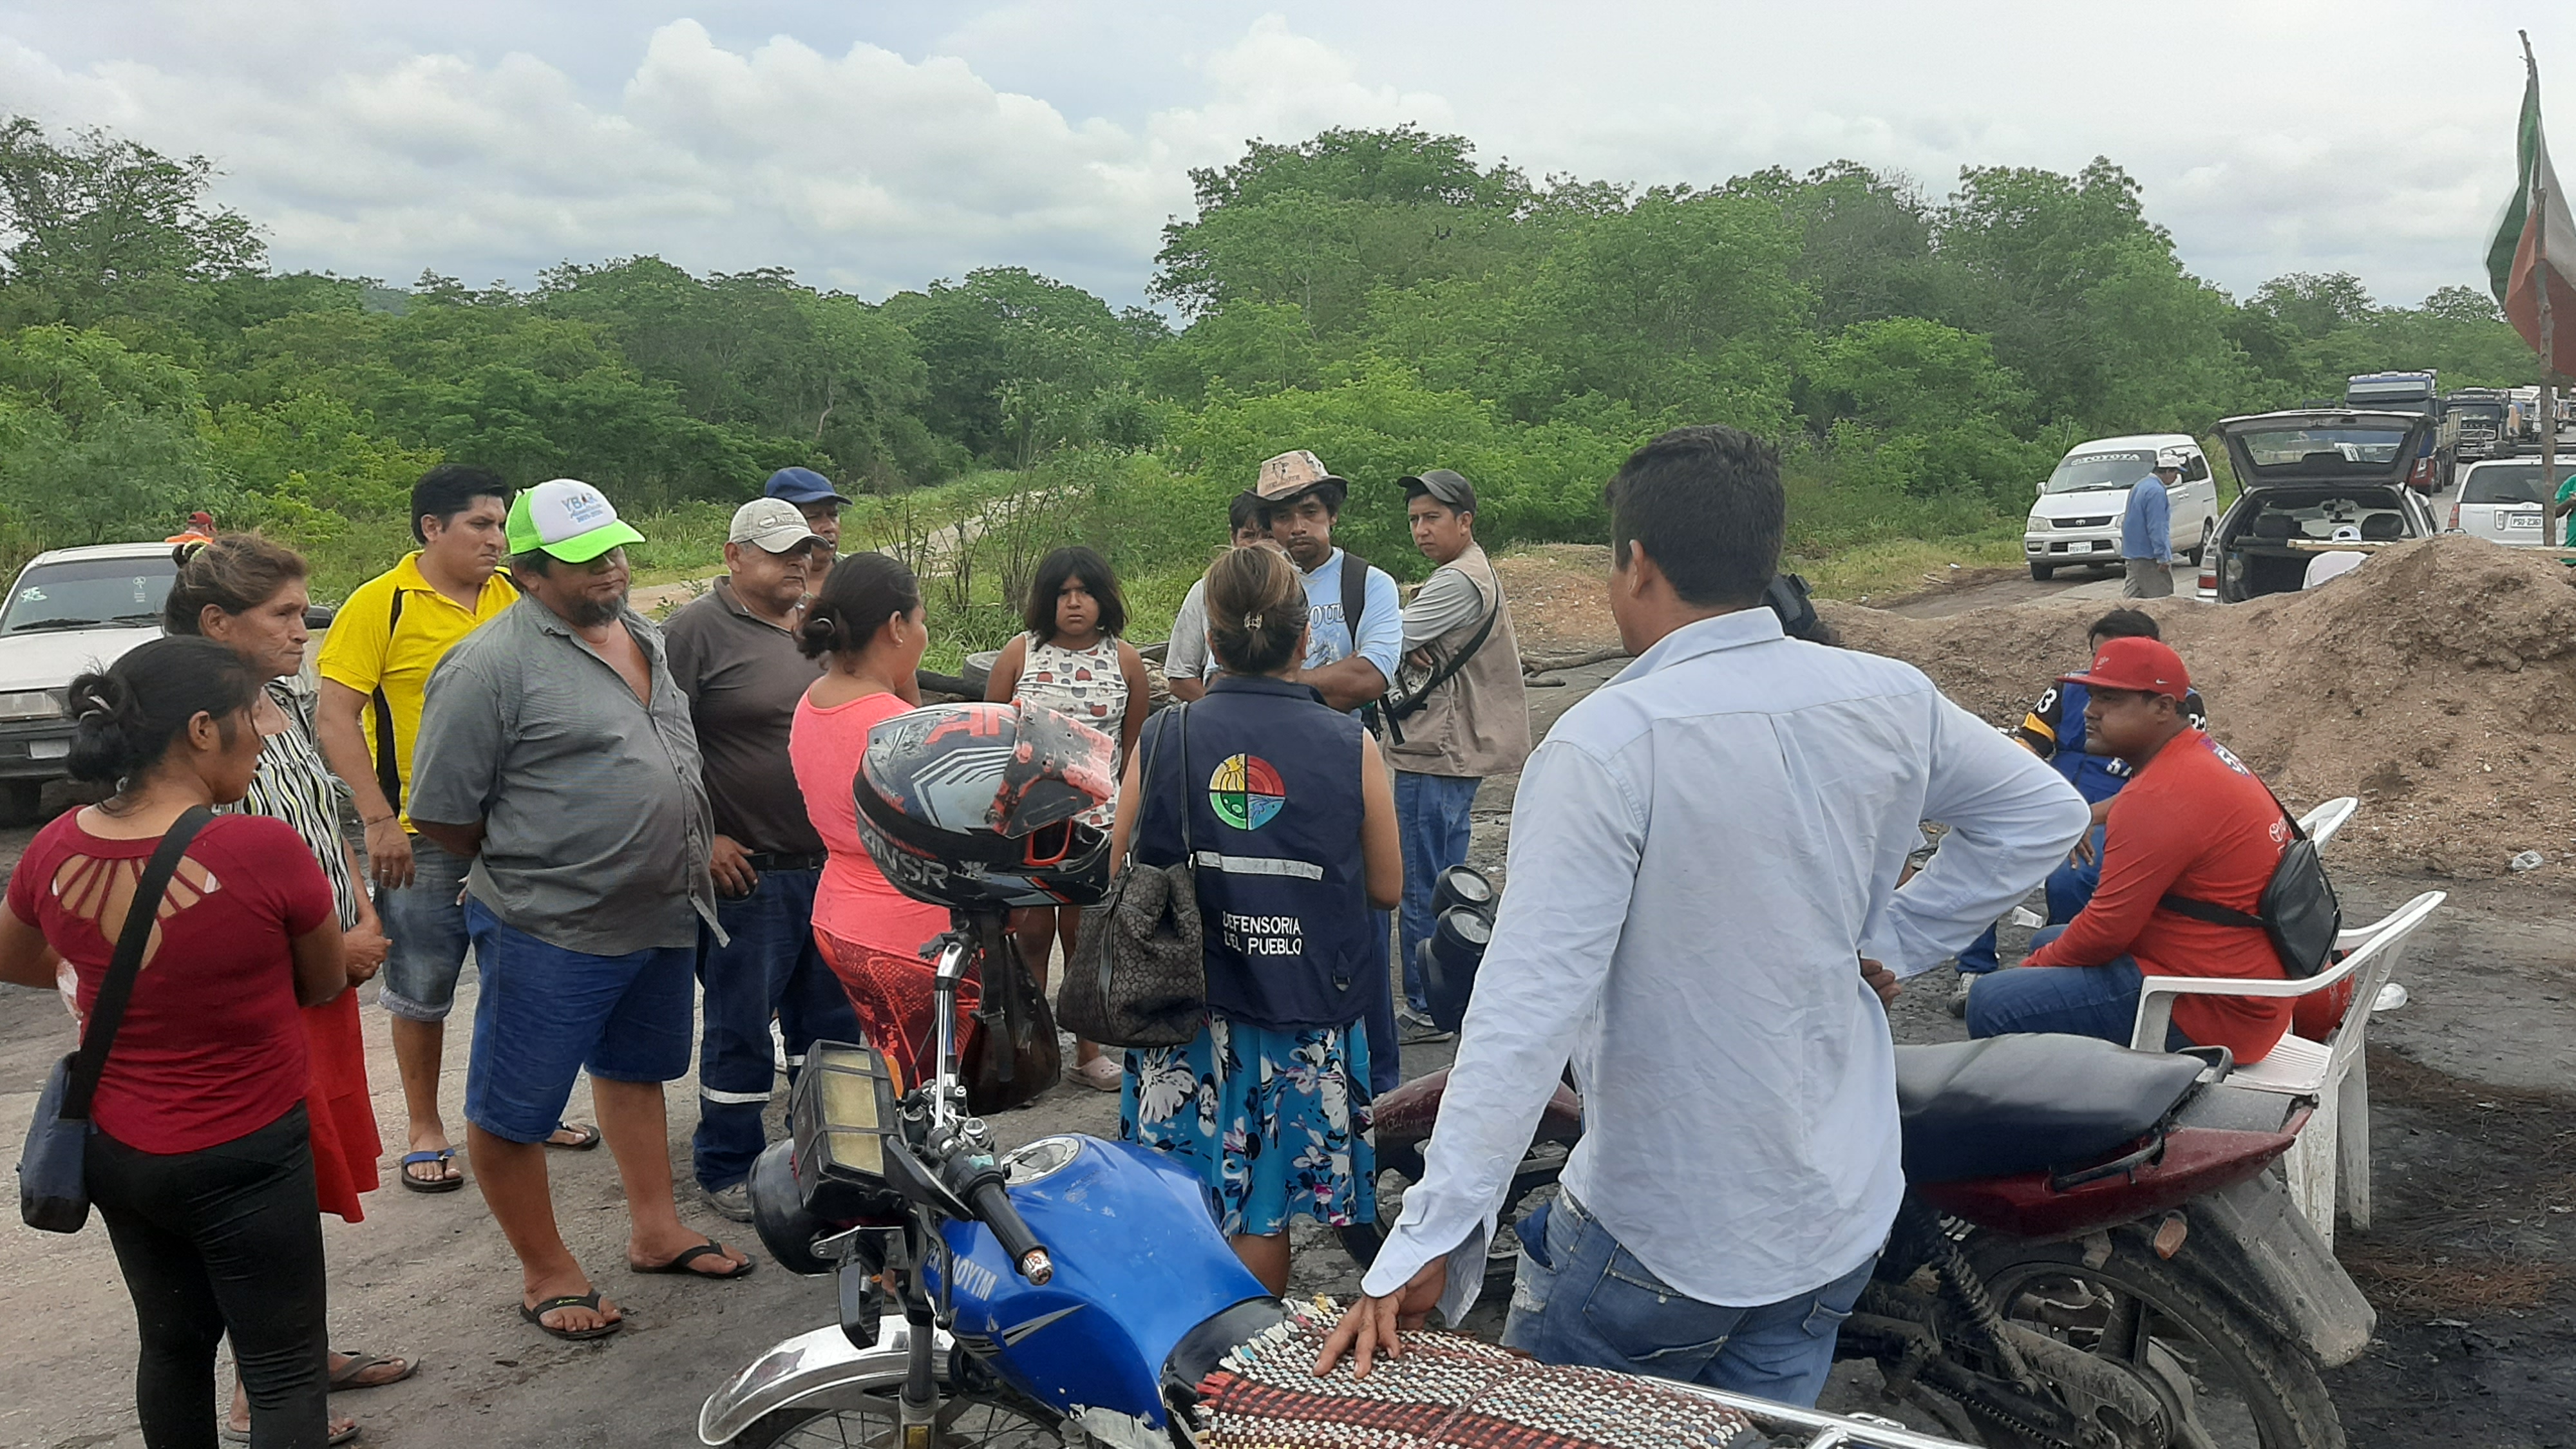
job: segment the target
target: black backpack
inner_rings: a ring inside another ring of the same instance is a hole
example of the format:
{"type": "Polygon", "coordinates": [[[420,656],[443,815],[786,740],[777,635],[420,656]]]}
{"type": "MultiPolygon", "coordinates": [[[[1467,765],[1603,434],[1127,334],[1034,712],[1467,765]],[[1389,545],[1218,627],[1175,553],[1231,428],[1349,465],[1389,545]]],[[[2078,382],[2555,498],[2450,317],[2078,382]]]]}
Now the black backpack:
{"type": "Polygon", "coordinates": [[[2282,855],[2252,914],[2175,894],[2164,895],[2160,907],[2187,917],[2218,925],[2265,930],[2288,979],[2306,979],[2317,975],[2337,959],[2335,944],[2340,931],[2340,905],[2323,865],[2318,847],[2286,809],[2282,810],[2294,837],[2282,855]]]}

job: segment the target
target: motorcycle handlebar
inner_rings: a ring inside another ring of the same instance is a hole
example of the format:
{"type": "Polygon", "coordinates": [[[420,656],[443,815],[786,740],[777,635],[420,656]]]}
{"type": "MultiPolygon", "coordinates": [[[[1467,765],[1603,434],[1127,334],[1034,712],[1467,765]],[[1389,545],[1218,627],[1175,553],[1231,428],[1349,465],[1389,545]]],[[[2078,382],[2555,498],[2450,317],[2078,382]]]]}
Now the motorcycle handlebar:
{"type": "Polygon", "coordinates": [[[968,1199],[977,1216],[991,1231],[1022,1277],[1033,1285],[1042,1286],[1052,1279],[1052,1259],[1009,1200],[1003,1181],[997,1175],[984,1178],[973,1187],[968,1199]]]}

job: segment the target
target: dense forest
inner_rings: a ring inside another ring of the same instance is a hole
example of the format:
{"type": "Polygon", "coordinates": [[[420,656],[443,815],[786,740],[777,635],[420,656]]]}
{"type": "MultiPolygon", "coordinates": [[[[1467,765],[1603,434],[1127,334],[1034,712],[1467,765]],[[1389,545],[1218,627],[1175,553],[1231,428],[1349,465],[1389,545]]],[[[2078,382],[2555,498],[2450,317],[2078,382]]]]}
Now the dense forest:
{"type": "Polygon", "coordinates": [[[1408,129],[1327,132],[1291,146],[1256,142],[1231,166],[1194,172],[1197,214],[1166,226],[1149,293],[1168,310],[1125,308],[1021,268],[988,268],[874,302],[802,286],[786,268],[698,276],[651,256],[561,264],[524,289],[426,273],[410,285],[270,269],[257,223],[212,199],[216,162],[13,117],[0,139],[0,552],[153,534],[197,506],[321,550],[367,541],[325,592],[398,547],[408,482],[440,457],[486,463],[519,484],[567,473],[596,482],[629,511],[703,515],[752,493],[774,467],[807,464],[872,497],[860,533],[924,535],[907,501],[966,480],[978,500],[1044,499],[1048,538],[1088,533],[1126,570],[1192,573],[1258,458],[1304,445],[1354,480],[1353,543],[1400,573],[1412,572],[1393,478],[1427,466],[1459,467],[1486,492],[1485,534],[1506,541],[1598,538],[1599,484],[1625,452],[1663,426],[1723,420],[1782,439],[1797,489],[1793,546],[1809,557],[1891,535],[1948,536],[2008,527],[2060,449],[2086,436],[2151,429],[2203,432],[2220,416],[2338,395],[2347,372],[2437,366],[2448,386],[2536,381],[2534,361],[2482,292],[2447,286],[2413,307],[2380,305],[2351,274],[2281,276],[2239,300],[2189,272],[2128,174],[2106,159],[2075,173],[1970,167],[1945,197],[1854,163],[1651,190],[1481,165],[1469,140],[1408,129]]]}

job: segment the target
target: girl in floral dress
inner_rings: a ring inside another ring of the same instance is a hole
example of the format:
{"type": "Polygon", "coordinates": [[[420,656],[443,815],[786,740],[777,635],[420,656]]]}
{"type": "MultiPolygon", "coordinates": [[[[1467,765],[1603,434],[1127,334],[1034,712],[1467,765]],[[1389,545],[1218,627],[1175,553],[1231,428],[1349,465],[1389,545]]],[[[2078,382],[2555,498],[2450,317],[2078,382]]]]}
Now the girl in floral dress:
{"type": "MultiPolygon", "coordinates": [[[[1121,638],[1127,611],[1113,570],[1096,551],[1081,546],[1055,549],[1040,562],[1024,605],[1025,633],[1014,638],[998,656],[988,681],[987,700],[997,702],[1027,701],[1053,709],[1103,732],[1117,741],[1122,759],[1131,750],[1146,713],[1149,688],[1141,655],[1121,638]]],[[[1068,963],[1077,943],[1081,911],[1073,906],[1015,911],[1012,927],[1031,975],[1041,992],[1046,988],[1050,955],[1059,943],[1068,963]]],[[[1067,1069],[1067,1079],[1105,1091],[1119,1090],[1123,1074],[1095,1043],[1077,1040],[1076,1064],[1067,1069]]],[[[1105,804],[1085,820],[1104,830],[1110,826],[1111,807],[1105,804]]]]}
{"type": "Polygon", "coordinates": [[[1219,673],[1202,699],[1153,720],[1127,762],[1112,857],[1162,867],[1192,855],[1205,941],[1209,1018],[1191,1043],[1126,1053],[1121,1137],[1156,1148],[1197,1171],[1215,1193],[1222,1225],[1239,1255],[1274,1294],[1286,1290],[1289,1218],[1300,1213],[1335,1227],[1374,1221],[1374,1165],[1369,1144],[1369,1065],[1362,1019],[1390,988],[1370,927],[1402,890],[1402,866],[1391,784],[1371,737],[1294,676],[1306,654],[1307,605],[1301,578],[1282,554],[1255,546],[1219,558],[1206,575],[1205,601],[1219,673]]]}

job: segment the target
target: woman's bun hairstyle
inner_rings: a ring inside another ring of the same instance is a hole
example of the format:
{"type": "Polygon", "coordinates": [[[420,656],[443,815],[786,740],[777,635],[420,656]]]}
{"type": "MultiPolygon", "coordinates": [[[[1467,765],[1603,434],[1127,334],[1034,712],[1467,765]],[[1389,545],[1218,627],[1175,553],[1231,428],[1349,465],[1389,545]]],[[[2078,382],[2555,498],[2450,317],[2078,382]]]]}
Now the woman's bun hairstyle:
{"type": "Polygon", "coordinates": [[[1309,611],[1302,578],[1287,558],[1272,548],[1257,546],[1232,551],[1217,558],[1205,575],[1204,596],[1211,648],[1224,668],[1237,674],[1260,675],[1276,673],[1296,661],[1309,611]]]}
{"type": "Polygon", "coordinates": [[[227,615],[238,615],[271,601],[285,585],[307,577],[307,562],[295,551],[253,532],[231,532],[208,540],[192,540],[179,545],[172,551],[177,573],[163,609],[164,630],[175,635],[199,635],[203,609],[211,604],[227,615]]]}
{"type": "Polygon", "coordinates": [[[199,712],[226,722],[253,699],[257,686],[247,666],[232,649],[199,637],[174,636],[149,641],[126,653],[105,671],[86,672],[70,682],[65,707],[76,723],[65,766],[73,779],[120,787],[159,765],[177,736],[199,712]]]}
{"type": "Polygon", "coordinates": [[[909,614],[921,606],[921,591],[913,572],[898,560],[878,552],[848,555],[834,562],[798,633],[798,647],[803,655],[816,658],[827,652],[848,657],[864,649],[893,614],[909,614]]]}

